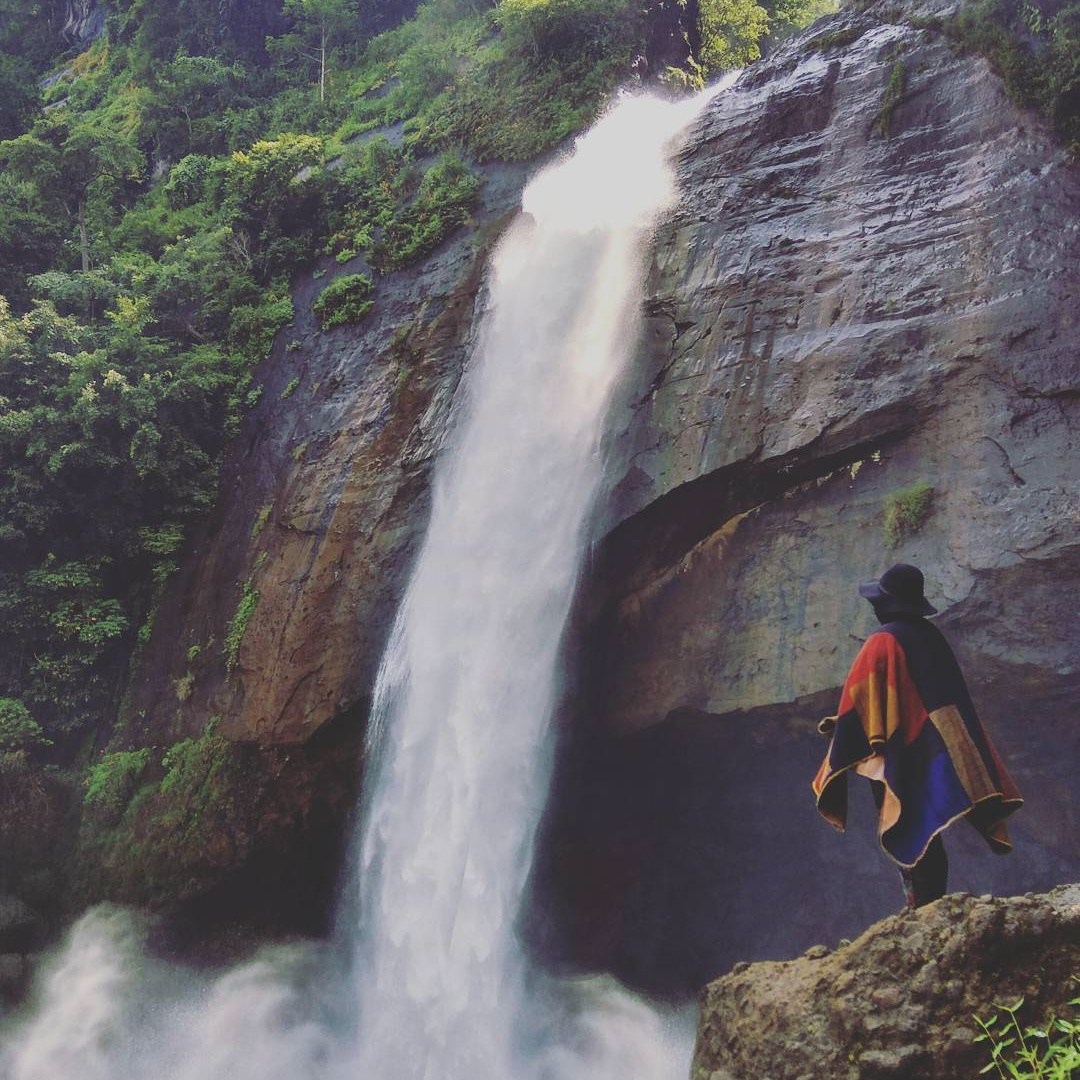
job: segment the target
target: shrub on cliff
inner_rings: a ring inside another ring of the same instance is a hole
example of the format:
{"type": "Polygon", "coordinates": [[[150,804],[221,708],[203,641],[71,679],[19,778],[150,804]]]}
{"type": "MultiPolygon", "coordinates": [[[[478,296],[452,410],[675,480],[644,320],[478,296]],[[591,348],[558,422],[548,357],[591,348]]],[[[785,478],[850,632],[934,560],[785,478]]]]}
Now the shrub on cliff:
{"type": "Polygon", "coordinates": [[[377,137],[367,142],[358,153],[347,154],[346,163],[335,178],[328,220],[333,231],[326,248],[342,263],[362,252],[373,267],[382,272],[405,267],[434,249],[466,220],[479,195],[481,181],[456,153],[446,153],[419,178],[408,153],[392,145],[388,139],[377,137]]]}
{"type": "Polygon", "coordinates": [[[135,751],[122,751],[106,754],[89,768],[85,781],[83,802],[84,810],[92,814],[103,824],[112,825],[117,824],[127,807],[150,760],[150,750],[145,748],[135,751]]]}
{"type": "Polygon", "coordinates": [[[1036,109],[1046,117],[1074,156],[1080,156],[1080,3],[1063,0],[1046,0],[1033,4],[1020,0],[974,0],[946,19],[934,22],[964,50],[977,52],[985,56],[1002,79],[1011,95],[1023,105],[1036,109]]]}
{"type": "Polygon", "coordinates": [[[885,542],[890,547],[896,547],[909,535],[919,530],[927,519],[931,511],[934,490],[931,485],[923,481],[919,481],[906,488],[898,489],[886,497],[883,529],[885,542]]]}
{"type": "Polygon", "coordinates": [[[0,755],[5,754],[24,753],[33,754],[45,749],[52,744],[51,740],[46,738],[40,724],[33,720],[28,709],[22,702],[11,698],[0,698],[0,755]]]}
{"type": "Polygon", "coordinates": [[[360,321],[372,308],[374,302],[370,299],[373,289],[373,284],[370,278],[361,274],[351,274],[337,278],[324,288],[315,301],[314,309],[324,330],[360,321]]]}

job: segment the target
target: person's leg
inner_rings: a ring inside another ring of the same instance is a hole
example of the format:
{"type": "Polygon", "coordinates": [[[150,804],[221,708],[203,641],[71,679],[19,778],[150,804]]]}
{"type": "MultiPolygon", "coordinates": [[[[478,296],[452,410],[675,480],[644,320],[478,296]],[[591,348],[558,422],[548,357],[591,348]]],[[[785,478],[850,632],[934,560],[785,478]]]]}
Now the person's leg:
{"type": "Polygon", "coordinates": [[[941,835],[937,834],[933,839],[922,858],[909,870],[901,870],[908,908],[920,907],[942,897],[947,890],[948,861],[941,835]]]}
{"type": "MultiPolygon", "coordinates": [[[[938,899],[945,894],[947,886],[948,862],[941,835],[937,834],[932,840],[923,857],[909,870],[900,869],[900,874],[905,895],[905,900],[907,908],[917,908],[938,899]]],[[[884,802],[885,784],[876,780],[869,780],[876,808],[880,811],[884,802]]]]}

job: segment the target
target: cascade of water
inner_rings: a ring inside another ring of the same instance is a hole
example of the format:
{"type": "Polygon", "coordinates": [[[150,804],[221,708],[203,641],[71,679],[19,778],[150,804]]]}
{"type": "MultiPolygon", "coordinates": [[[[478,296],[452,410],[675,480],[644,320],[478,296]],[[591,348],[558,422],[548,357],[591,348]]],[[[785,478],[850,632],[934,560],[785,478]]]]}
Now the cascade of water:
{"type": "Polygon", "coordinates": [[[447,453],[438,465],[429,530],[386,657],[376,696],[374,775],[358,867],[364,923],[357,959],[361,1012],[360,1045],[368,1074],[386,1080],[502,1080],[523,1068],[512,1035],[523,1030],[523,964],[513,930],[548,781],[547,728],[557,689],[558,654],[602,471],[598,445],[610,397],[637,335],[645,246],[649,228],[675,196],[664,147],[700,105],[628,98],[580,140],[573,156],[534,179],[523,196],[523,214],[494,254],[490,306],[464,386],[464,401],[447,453]]]}
{"type": "Polygon", "coordinates": [[[665,148],[701,107],[703,99],[676,104],[627,98],[580,140],[573,156],[542,173],[525,191],[522,215],[502,240],[494,257],[490,302],[447,449],[436,469],[428,533],[381,667],[371,727],[371,767],[352,890],[362,918],[343,937],[352,959],[352,987],[334,984],[314,949],[272,950],[211,983],[146,957],[133,916],[105,908],[78,923],[40,985],[34,1007],[0,1033],[0,1080],[322,1080],[670,1080],[687,1074],[689,1039],[609,980],[559,981],[530,970],[513,933],[549,779],[548,724],[558,692],[559,651],[602,474],[600,439],[610,398],[637,335],[646,239],[654,222],[675,198],[665,148]],[[341,1025],[333,1000],[356,996],[359,1023],[341,1025]]]}

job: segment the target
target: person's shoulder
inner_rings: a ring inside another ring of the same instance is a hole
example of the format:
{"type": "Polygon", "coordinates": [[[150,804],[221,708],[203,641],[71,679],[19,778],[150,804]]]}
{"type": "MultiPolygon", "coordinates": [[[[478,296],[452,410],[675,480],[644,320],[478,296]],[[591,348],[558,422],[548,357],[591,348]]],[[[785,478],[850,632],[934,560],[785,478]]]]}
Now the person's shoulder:
{"type": "Polygon", "coordinates": [[[887,657],[903,650],[902,643],[896,634],[891,631],[891,624],[884,624],[871,633],[865,640],[858,654],[858,658],[864,661],[887,657]]]}
{"type": "Polygon", "coordinates": [[[941,634],[924,618],[918,617],[900,618],[891,620],[879,628],[879,632],[886,633],[903,647],[907,643],[917,640],[925,640],[929,638],[939,638],[941,634]]]}
{"type": "Polygon", "coordinates": [[[882,625],[875,629],[865,640],[863,648],[884,649],[895,648],[901,637],[897,631],[900,624],[890,623],[882,625]]]}

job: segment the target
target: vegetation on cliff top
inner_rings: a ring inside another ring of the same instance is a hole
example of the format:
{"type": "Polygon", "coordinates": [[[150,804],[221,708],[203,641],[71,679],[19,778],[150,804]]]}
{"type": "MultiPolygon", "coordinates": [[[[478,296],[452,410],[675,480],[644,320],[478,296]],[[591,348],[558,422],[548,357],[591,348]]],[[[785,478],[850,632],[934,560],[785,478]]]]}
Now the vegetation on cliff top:
{"type": "Polygon", "coordinates": [[[973,0],[948,18],[930,20],[929,24],[942,29],[961,49],[985,55],[1002,79],[1011,96],[1023,106],[1037,110],[1048,120],[1073,157],[1080,158],[1080,3],[1069,0],[973,0]]]}

